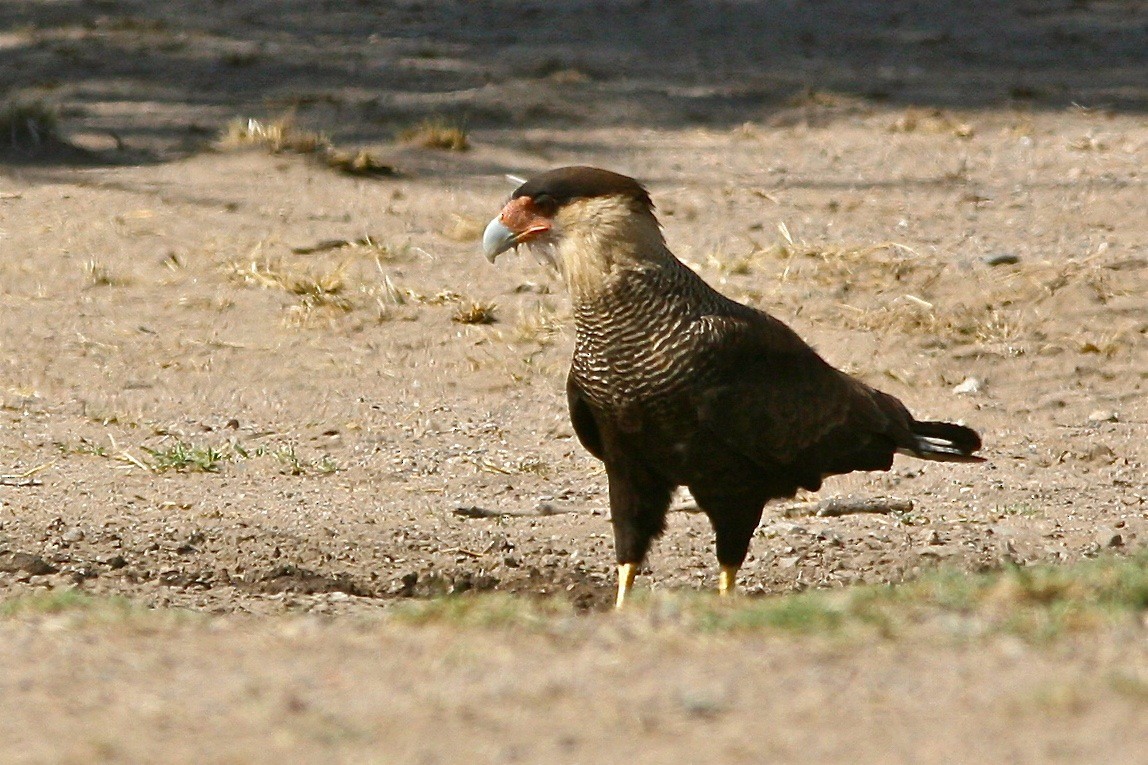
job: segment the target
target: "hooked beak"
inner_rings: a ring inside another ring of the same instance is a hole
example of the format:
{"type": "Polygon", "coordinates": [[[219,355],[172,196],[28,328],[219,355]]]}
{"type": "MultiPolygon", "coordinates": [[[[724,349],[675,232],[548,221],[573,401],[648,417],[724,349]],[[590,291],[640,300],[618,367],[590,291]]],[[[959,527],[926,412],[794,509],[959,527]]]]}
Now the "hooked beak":
{"type": "Polygon", "coordinates": [[[510,229],[501,222],[501,215],[490,221],[483,234],[483,247],[485,255],[489,262],[494,263],[498,255],[515,246],[519,243],[519,235],[510,229]]]}
{"type": "Polygon", "coordinates": [[[530,197],[522,196],[509,201],[498,216],[489,223],[484,232],[483,239],[483,249],[488,260],[493,264],[498,255],[513,247],[530,242],[552,230],[552,222],[534,203],[530,197]]]}

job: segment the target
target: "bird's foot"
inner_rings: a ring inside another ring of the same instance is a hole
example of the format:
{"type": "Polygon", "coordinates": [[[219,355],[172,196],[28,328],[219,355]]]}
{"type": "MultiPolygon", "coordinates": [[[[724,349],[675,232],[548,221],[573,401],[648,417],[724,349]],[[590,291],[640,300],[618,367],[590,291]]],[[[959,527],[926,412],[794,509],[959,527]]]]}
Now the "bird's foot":
{"type": "Polygon", "coordinates": [[[732,566],[722,565],[719,570],[718,587],[719,596],[726,597],[735,594],[737,590],[736,583],[736,578],[739,568],[738,566],[732,566]]]}
{"type": "Polygon", "coordinates": [[[622,608],[629,593],[632,588],[636,573],[637,565],[632,563],[624,563],[618,565],[618,587],[615,608],[618,609],[622,608]]]}

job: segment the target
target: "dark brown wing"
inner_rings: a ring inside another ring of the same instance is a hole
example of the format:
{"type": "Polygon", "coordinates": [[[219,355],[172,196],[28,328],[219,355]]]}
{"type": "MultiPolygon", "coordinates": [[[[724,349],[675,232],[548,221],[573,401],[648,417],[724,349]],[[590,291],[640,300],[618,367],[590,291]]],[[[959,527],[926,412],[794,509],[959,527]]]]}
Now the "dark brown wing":
{"type": "Polygon", "coordinates": [[[831,367],[782,322],[757,312],[733,317],[707,317],[719,370],[714,381],[698,393],[700,421],[713,437],[769,470],[790,469],[797,484],[817,489],[823,475],[889,468],[896,450],[912,442],[911,417],[899,400],[875,390],[831,367]]]}
{"type": "Polygon", "coordinates": [[[581,390],[577,384],[571,371],[567,379],[567,398],[572,425],[579,440],[586,449],[595,457],[602,461],[604,452],[601,435],[593,414],[581,390]]]}

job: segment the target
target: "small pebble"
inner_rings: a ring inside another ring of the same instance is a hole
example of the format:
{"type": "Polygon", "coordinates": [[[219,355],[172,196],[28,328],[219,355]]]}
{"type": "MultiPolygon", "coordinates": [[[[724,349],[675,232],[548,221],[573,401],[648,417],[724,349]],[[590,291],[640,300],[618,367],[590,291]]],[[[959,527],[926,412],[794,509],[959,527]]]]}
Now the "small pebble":
{"type": "Polygon", "coordinates": [[[1118,415],[1115,411],[1101,409],[1091,412],[1087,418],[1088,422],[1096,423],[1107,422],[1118,422],[1118,415]]]}
{"type": "Polygon", "coordinates": [[[952,393],[959,395],[978,394],[982,389],[983,385],[982,381],[974,377],[967,377],[964,381],[953,388],[952,393]]]}
{"type": "Polygon", "coordinates": [[[1125,543],[1123,535],[1119,533],[1115,533],[1111,530],[1106,530],[1097,535],[1097,541],[1101,546],[1109,548],[1117,548],[1122,547],[1125,543]]]}
{"type": "Polygon", "coordinates": [[[1014,265],[1020,262],[1020,258],[1016,254],[1010,253],[994,253],[983,258],[983,262],[990,266],[1009,265],[1014,265]]]}
{"type": "Polygon", "coordinates": [[[1100,443],[1096,443],[1078,454],[1079,458],[1085,461],[1094,462],[1098,462],[1104,464],[1111,464],[1116,461],[1117,456],[1111,448],[1104,444],[1100,443]]]}

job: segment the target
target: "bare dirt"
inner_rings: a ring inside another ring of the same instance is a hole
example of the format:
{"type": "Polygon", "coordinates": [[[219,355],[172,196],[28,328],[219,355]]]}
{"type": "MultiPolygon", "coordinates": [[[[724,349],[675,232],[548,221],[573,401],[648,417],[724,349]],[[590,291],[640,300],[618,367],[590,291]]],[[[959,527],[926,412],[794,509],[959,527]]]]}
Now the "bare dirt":
{"type": "MultiPolygon", "coordinates": [[[[965,645],[927,639],[857,644],[778,636],[701,637],[649,629],[604,613],[615,588],[604,473],[572,437],[562,392],[573,335],[561,282],[526,256],[485,263],[477,239],[520,176],[562,164],[599,164],[648,183],[672,249],[720,289],[787,320],[833,363],[902,398],[918,416],[966,421],[983,434],[989,463],[979,467],[898,460],[891,472],[837,478],[803,504],[768,509],[740,581],[751,595],[902,581],[943,566],[971,572],[1139,551],[1148,539],[1148,218],[1147,23],[1143,3],[979,4],[931,15],[910,3],[698,6],[468,4],[172,3],[109,2],[0,4],[0,85],[11,99],[44,99],[60,109],[59,140],[32,141],[11,131],[0,183],[0,599],[73,589],[207,618],[94,626],[33,614],[0,621],[0,759],[15,762],[507,761],[1144,762],[1146,695],[1111,691],[1114,671],[1148,688],[1148,634],[1141,628],[1090,632],[1047,647],[999,637],[965,645]],[[560,596],[579,613],[561,634],[399,626],[386,619],[396,602],[468,591],[560,596]],[[272,121],[290,109],[299,128],[323,131],[340,150],[366,148],[397,175],[343,175],[312,156],[220,144],[231,119],[272,121]],[[395,142],[396,134],[430,116],[466,126],[469,151],[438,151],[395,142]],[[815,517],[807,505],[839,493],[912,501],[908,512],[815,517]],[[494,324],[457,322],[476,305],[494,312],[494,324]]],[[[710,529],[683,497],[637,586],[672,591],[713,589],[715,577],[710,529]]]]}

